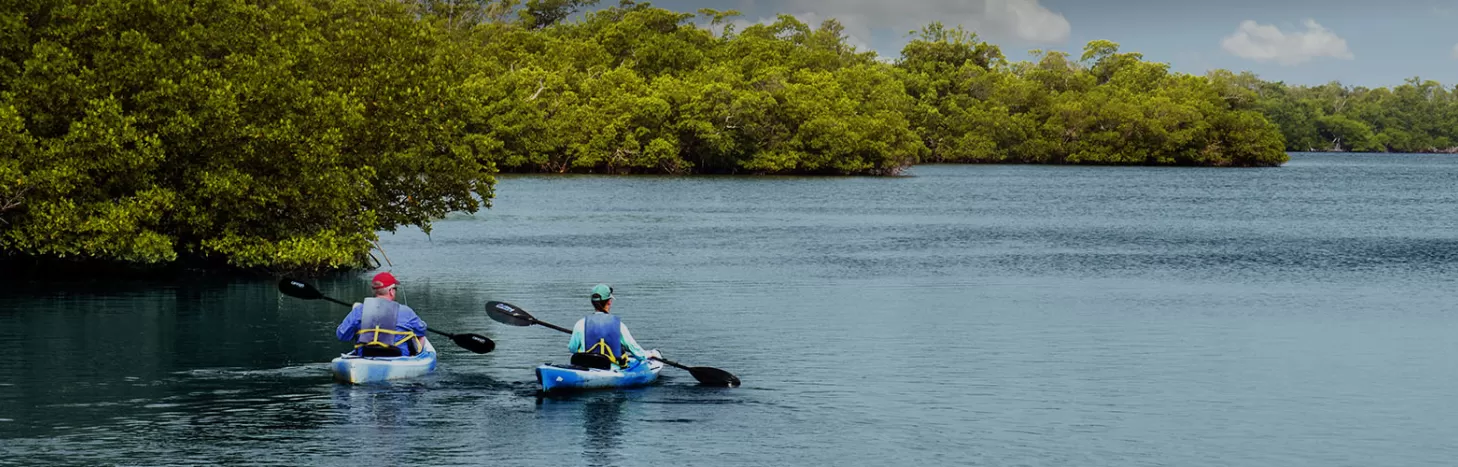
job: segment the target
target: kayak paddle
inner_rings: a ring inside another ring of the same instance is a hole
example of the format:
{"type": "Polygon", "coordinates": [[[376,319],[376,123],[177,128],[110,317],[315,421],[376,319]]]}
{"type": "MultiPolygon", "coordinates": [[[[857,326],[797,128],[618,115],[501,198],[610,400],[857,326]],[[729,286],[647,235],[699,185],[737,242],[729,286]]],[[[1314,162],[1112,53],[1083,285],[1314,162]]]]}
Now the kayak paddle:
{"type": "MultiPolygon", "coordinates": [[[[317,300],[321,299],[352,308],[351,304],[326,296],[310,284],[290,279],[282,279],[278,284],[280,291],[286,295],[306,300],[317,300]]],[[[494,350],[496,344],[491,339],[475,334],[453,334],[429,328],[428,331],[447,337],[457,345],[469,351],[479,354],[485,354],[494,350]]]]}
{"type": "MultiPolygon", "coordinates": [[[[534,324],[571,334],[571,330],[538,320],[524,310],[511,304],[497,301],[492,301],[487,303],[485,307],[488,314],[493,320],[508,325],[526,327],[534,324]]],[[[741,385],[740,381],[735,375],[720,369],[709,367],[689,367],[679,363],[656,357],[649,358],[687,371],[703,385],[736,387],[741,385]]]]}

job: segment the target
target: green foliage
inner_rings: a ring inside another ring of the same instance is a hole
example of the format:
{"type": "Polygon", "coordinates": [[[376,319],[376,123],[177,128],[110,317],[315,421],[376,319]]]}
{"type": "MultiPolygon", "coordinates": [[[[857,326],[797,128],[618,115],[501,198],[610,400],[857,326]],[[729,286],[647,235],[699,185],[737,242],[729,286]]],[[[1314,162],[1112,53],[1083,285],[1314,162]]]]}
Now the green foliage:
{"type": "Polygon", "coordinates": [[[1247,102],[1231,98],[1218,80],[1168,72],[1167,65],[1143,61],[1139,54],[1119,53],[1117,44],[1103,40],[1090,42],[1077,63],[1065,53],[1034,51],[1036,62],[1005,63],[994,48],[959,30],[948,32],[936,23],[907,45],[897,66],[915,104],[909,118],[931,154],[925,160],[936,162],[997,162],[1150,165],[1272,166],[1287,162],[1278,129],[1269,123],[1247,102]]]}
{"type": "MultiPolygon", "coordinates": [[[[1334,83],[1308,87],[1263,82],[1248,73],[1239,76],[1253,91],[1256,106],[1282,130],[1286,149],[1294,151],[1423,152],[1458,152],[1458,88],[1445,88],[1437,82],[1413,77],[1401,85],[1390,88],[1347,87],[1334,83]]],[[[1220,70],[1218,77],[1228,81],[1234,75],[1220,70]]]]}
{"type": "MultiPolygon", "coordinates": [[[[490,143],[486,153],[504,170],[527,172],[656,173],[756,173],[891,174],[909,166],[925,151],[905,117],[911,103],[892,70],[846,44],[840,23],[829,20],[815,29],[787,15],[776,22],[717,36],[691,22],[696,16],[625,2],[621,5],[588,13],[580,23],[553,23],[533,32],[534,25],[485,25],[475,32],[481,43],[481,68],[495,72],[476,74],[464,86],[475,105],[467,106],[468,129],[490,143]]],[[[723,22],[735,12],[705,11],[711,22],[723,22]]]]}
{"type": "MultiPolygon", "coordinates": [[[[919,30],[893,66],[847,45],[843,26],[832,19],[814,27],[789,16],[716,35],[694,23],[696,16],[627,2],[585,14],[582,20],[485,25],[475,31],[485,70],[465,85],[481,102],[468,110],[470,127],[490,143],[489,155],[503,170],[524,172],[893,174],[916,162],[1002,162],[1266,166],[1285,162],[1277,128],[1262,124],[1253,104],[1224,100],[1213,79],[1170,74],[1165,64],[1147,62],[1107,41],[1091,42],[1079,62],[1062,53],[1038,53],[1037,63],[1008,63],[999,49],[966,30],[935,23],[919,30]]],[[[704,21],[718,26],[737,13],[703,10],[704,21]]],[[[520,14],[535,18],[530,1],[520,14]]]]}
{"type": "Polygon", "coordinates": [[[25,30],[16,35],[11,16],[0,21],[0,74],[11,73],[0,91],[0,145],[11,149],[0,164],[0,251],[13,255],[161,263],[186,259],[243,268],[311,269],[363,266],[374,232],[412,224],[428,230],[430,221],[454,210],[473,211],[491,200],[493,168],[481,155],[483,146],[467,135],[460,81],[473,72],[463,44],[452,41],[436,21],[422,21],[405,4],[382,0],[248,2],[241,0],[167,2],[32,0],[24,14],[25,30]]]}
{"type": "Polygon", "coordinates": [[[248,268],[335,268],[365,266],[375,233],[414,225],[426,230],[445,213],[490,207],[496,171],[601,173],[894,174],[917,162],[1270,166],[1288,161],[1284,149],[1438,150],[1458,144],[1458,90],[1415,79],[1395,88],[1291,87],[1221,70],[1202,76],[1182,74],[1102,39],[1087,43],[1081,54],[1033,51],[1033,60],[1014,63],[971,31],[934,23],[918,29],[893,63],[849,45],[843,24],[831,19],[814,26],[784,14],[770,22],[734,28],[735,11],[675,12],[628,0],[600,9],[596,0],[201,0],[190,2],[107,0],[15,0],[0,8],[0,180],[0,252],[6,255],[110,259],[146,263],[199,260],[248,268]]]}
{"type": "Polygon", "coordinates": [[[1005,59],[997,46],[978,41],[977,35],[960,27],[949,29],[938,21],[912,33],[917,34],[917,39],[910,42],[904,47],[898,65],[903,68],[924,73],[940,73],[953,72],[969,63],[985,70],[989,69],[1005,59]]]}
{"type": "Polygon", "coordinates": [[[582,8],[596,4],[598,0],[526,0],[525,6],[520,12],[522,24],[531,29],[543,28],[557,24],[582,8]]]}

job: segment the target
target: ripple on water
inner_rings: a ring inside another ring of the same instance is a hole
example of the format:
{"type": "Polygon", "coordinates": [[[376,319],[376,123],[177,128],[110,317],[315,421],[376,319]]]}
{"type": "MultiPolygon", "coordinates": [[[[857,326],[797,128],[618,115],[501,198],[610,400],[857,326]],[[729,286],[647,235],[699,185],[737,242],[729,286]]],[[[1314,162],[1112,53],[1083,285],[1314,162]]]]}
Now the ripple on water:
{"type": "MultiPolygon", "coordinates": [[[[0,368],[0,433],[0,465],[350,465],[407,455],[425,465],[974,465],[1452,465],[1458,431],[1441,408],[1451,399],[1458,249],[1452,181],[1458,179],[1458,157],[1412,172],[1384,157],[1335,156],[1325,164],[1256,171],[1002,166],[917,167],[918,177],[890,179],[603,178],[514,178],[503,180],[500,204],[478,222],[441,221],[431,236],[405,232],[382,239],[424,317],[449,329],[475,329],[501,341],[501,350],[482,357],[443,347],[440,376],[371,389],[331,383],[325,370],[339,313],[280,296],[271,280],[166,292],[95,301],[79,286],[67,300],[0,301],[0,312],[27,332],[0,368]],[[751,386],[725,390],[698,387],[684,372],[666,369],[662,384],[646,390],[537,403],[529,369],[545,358],[560,359],[564,336],[499,326],[480,314],[485,298],[514,299],[562,325],[582,312],[582,288],[609,280],[623,293],[622,314],[640,341],[745,375],[751,386]],[[90,337],[115,328],[127,333],[207,336],[121,352],[90,337]],[[608,219],[591,205],[602,198],[627,215],[608,219]],[[1345,160],[1373,160],[1356,173],[1336,163],[1345,160]]],[[[350,277],[320,286],[333,297],[357,296],[366,285],[350,277]]]]}
{"type": "Polygon", "coordinates": [[[316,378],[322,373],[327,373],[328,363],[313,364],[261,369],[229,367],[196,369],[177,371],[171,374],[192,378],[199,378],[225,380],[247,379],[252,380],[263,378],[283,378],[287,379],[300,378],[316,378]]]}

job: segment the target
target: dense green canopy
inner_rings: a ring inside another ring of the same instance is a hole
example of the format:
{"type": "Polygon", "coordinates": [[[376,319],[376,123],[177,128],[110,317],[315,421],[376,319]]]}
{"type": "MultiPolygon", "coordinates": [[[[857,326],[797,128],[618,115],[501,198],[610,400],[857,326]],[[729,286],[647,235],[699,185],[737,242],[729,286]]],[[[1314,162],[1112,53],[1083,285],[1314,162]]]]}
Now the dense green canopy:
{"type": "Polygon", "coordinates": [[[917,162],[967,162],[1270,166],[1287,161],[1283,148],[1419,149],[1453,144],[1453,94],[1424,82],[1376,92],[1329,87],[1291,88],[1229,73],[1200,76],[1175,73],[1107,41],[1091,41],[1077,60],[1058,52],[1037,52],[1035,62],[1008,63],[998,48],[961,29],[928,24],[893,61],[853,48],[834,19],[812,27],[790,16],[738,30],[731,25],[736,12],[681,13],[626,1],[604,9],[591,0],[228,0],[16,0],[0,6],[0,252],[9,257],[90,259],[159,264],[182,262],[284,270],[367,266],[376,232],[429,224],[449,212],[489,208],[497,170],[520,172],[819,174],[894,174],[917,162]]]}
{"type": "Polygon", "coordinates": [[[841,26],[832,19],[813,28],[788,15],[738,31],[723,22],[734,13],[705,10],[698,16],[628,2],[584,14],[580,22],[542,23],[541,18],[562,19],[560,12],[485,23],[469,32],[492,72],[483,74],[478,88],[494,97],[492,106],[481,110],[482,129],[505,146],[496,160],[503,170],[532,172],[775,173],[892,174],[915,162],[991,162],[1243,166],[1276,166],[1287,160],[1278,128],[1268,123],[1253,106],[1228,99],[1209,78],[1167,72],[1167,65],[1142,61],[1140,54],[1119,53],[1117,44],[1095,40],[1078,62],[1058,53],[1041,54],[1037,63],[1008,63],[998,48],[965,31],[932,24],[921,30],[893,64],[848,45],[841,26]]]}
{"type": "Polygon", "coordinates": [[[0,250],[12,255],[165,263],[185,259],[244,267],[327,268],[363,265],[375,231],[420,224],[455,210],[475,210],[491,197],[493,168],[483,155],[491,144],[468,130],[463,116],[480,103],[462,84],[472,71],[469,50],[433,21],[419,21],[406,4],[379,0],[285,1],[200,0],[192,2],[117,0],[20,0],[19,10],[0,11],[0,145],[8,152],[0,160],[0,250]]]}
{"type": "Polygon", "coordinates": [[[1143,61],[1139,53],[1119,53],[1117,44],[1101,40],[1088,43],[1078,61],[1060,52],[1033,51],[1037,61],[1008,64],[996,47],[977,41],[974,34],[933,24],[905,47],[897,66],[917,107],[909,114],[931,155],[923,160],[942,162],[988,162],[1244,166],[1271,166],[1287,162],[1280,134],[1253,106],[1232,98],[1207,77],[1170,73],[1165,64],[1143,61]]]}
{"type": "Polygon", "coordinates": [[[1222,71],[1213,76],[1221,87],[1234,90],[1242,101],[1252,103],[1281,129],[1287,149],[1293,151],[1426,152],[1458,152],[1458,86],[1446,88],[1437,82],[1414,77],[1393,88],[1346,87],[1334,82],[1319,86],[1288,86],[1283,83],[1264,82],[1250,73],[1236,74],[1222,71]]]}

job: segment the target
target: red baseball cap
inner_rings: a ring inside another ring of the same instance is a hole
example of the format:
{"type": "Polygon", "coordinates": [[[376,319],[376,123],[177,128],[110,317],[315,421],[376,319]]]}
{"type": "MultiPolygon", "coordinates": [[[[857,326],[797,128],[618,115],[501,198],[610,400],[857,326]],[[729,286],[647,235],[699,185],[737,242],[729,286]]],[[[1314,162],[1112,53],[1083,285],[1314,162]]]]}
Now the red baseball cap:
{"type": "Polygon", "coordinates": [[[389,272],[383,272],[374,276],[372,282],[372,287],[377,290],[398,285],[400,283],[395,276],[389,272]]]}

